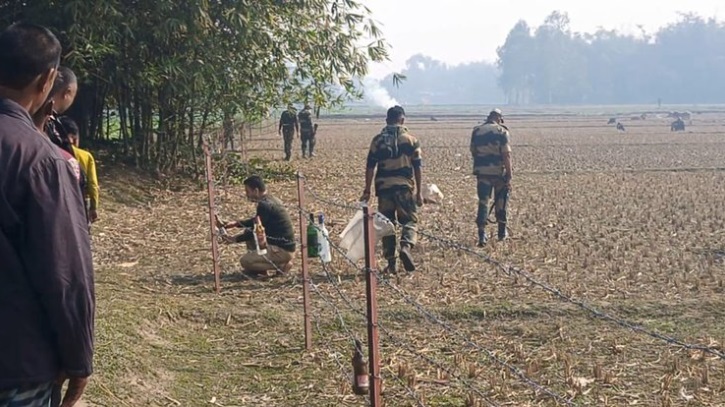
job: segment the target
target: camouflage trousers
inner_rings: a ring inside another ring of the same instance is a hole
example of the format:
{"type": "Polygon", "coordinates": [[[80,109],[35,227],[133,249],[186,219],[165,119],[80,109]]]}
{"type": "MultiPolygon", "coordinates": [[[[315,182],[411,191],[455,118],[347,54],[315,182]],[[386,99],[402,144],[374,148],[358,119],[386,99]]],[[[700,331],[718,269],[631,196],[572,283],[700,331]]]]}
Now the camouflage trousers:
{"type": "MultiPolygon", "coordinates": [[[[418,216],[417,215],[417,206],[412,191],[408,189],[403,190],[389,191],[382,191],[377,194],[378,202],[378,212],[394,222],[396,221],[402,225],[401,244],[406,244],[412,247],[416,244],[418,216]]],[[[390,262],[395,262],[396,246],[396,235],[382,237],[383,256],[390,262]]]]}
{"type": "Polygon", "coordinates": [[[303,155],[308,151],[310,155],[314,152],[315,142],[315,133],[311,130],[301,130],[301,139],[302,151],[303,155]]]}
{"type": "Polygon", "coordinates": [[[292,151],[292,147],[295,133],[294,128],[289,128],[283,127],[283,135],[284,145],[285,159],[288,160],[291,158],[292,151]]]}
{"type": "Polygon", "coordinates": [[[498,224],[505,224],[507,221],[507,207],[509,191],[506,185],[504,178],[499,176],[478,176],[477,184],[478,204],[478,211],[476,221],[477,226],[481,228],[485,227],[489,212],[490,201],[493,193],[495,203],[495,215],[498,224]]]}

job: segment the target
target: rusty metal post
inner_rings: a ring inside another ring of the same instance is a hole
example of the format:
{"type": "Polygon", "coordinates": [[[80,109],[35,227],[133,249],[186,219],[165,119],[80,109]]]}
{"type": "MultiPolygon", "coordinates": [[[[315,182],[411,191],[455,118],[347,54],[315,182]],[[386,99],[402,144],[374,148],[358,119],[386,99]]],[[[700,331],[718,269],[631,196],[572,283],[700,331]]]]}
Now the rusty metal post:
{"type": "Polygon", "coordinates": [[[310,287],[309,272],[307,266],[308,257],[307,252],[306,217],[304,211],[304,178],[301,172],[297,172],[297,185],[299,212],[300,238],[301,242],[300,251],[301,249],[301,274],[303,282],[303,304],[305,340],[305,347],[307,351],[312,351],[312,329],[310,307],[310,287]]]}
{"type": "Polygon", "coordinates": [[[215,283],[215,292],[220,293],[220,276],[219,251],[217,238],[215,214],[216,213],[215,202],[215,189],[212,168],[212,159],[211,154],[207,140],[204,137],[202,146],[205,157],[206,178],[208,194],[208,201],[210,228],[211,244],[213,263],[213,268],[215,283]]]}
{"type": "Polygon", "coordinates": [[[376,267],[374,218],[371,214],[369,208],[366,204],[363,208],[364,222],[365,257],[366,275],[366,285],[368,330],[368,348],[370,383],[369,390],[371,405],[373,407],[381,407],[381,379],[379,362],[380,358],[379,351],[379,342],[377,306],[377,284],[376,267]]]}

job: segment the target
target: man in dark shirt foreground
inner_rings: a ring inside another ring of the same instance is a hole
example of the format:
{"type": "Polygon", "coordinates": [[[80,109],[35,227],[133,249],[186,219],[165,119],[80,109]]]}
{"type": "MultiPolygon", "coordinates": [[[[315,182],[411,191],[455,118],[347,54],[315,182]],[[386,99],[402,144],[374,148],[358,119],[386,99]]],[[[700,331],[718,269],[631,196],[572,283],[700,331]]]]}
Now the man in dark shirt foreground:
{"type": "Polygon", "coordinates": [[[72,407],[79,401],[92,371],[94,317],[95,303],[91,252],[81,194],[71,167],[49,140],[37,130],[31,117],[44,105],[56,77],[62,48],[53,34],[45,28],[29,24],[14,24],[0,33],[0,327],[0,406],[48,407],[53,384],[70,380],[61,407],[72,407]]]}
{"type": "Polygon", "coordinates": [[[244,271],[251,274],[258,274],[265,273],[269,270],[289,272],[292,266],[292,259],[296,248],[293,225],[289,214],[281,201],[268,193],[264,182],[260,176],[252,176],[244,180],[246,198],[257,203],[257,211],[255,216],[245,220],[225,223],[217,220],[217,227],[232,228],[247,228],[244,232],[235,236],[225,235],[224,239],[228,243],[246,243],[250,250],[241,258],[240,262],[244,271]],[[258,215],[265,230],[268,246],[266,255],[259,255],[254,245],[254,220],[258,215]]]}

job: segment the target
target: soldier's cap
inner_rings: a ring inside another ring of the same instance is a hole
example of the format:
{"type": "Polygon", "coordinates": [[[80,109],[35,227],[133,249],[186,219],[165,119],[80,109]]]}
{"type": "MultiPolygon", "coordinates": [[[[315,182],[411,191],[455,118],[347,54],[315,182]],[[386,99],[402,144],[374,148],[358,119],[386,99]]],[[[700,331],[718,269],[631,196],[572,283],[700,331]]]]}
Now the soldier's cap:
{"type": "Polygon", "coordinates": [[[307,103],[304,105],[304,109],[311,109],[311,105],[307,103]]]}
{"type": "Polygon", "coordinates": [[[504,117],[503,116],[501,109],[497,108],[495,108],[489,113],[489,117],[495,116],[496,115],[500,117],[504,117]]]}
{"type": "Polygon", "coordinates": [[[288,103],[287,106],[288,109],[293,109],[294,107],[295,106],[291,103],[288,103]]]}

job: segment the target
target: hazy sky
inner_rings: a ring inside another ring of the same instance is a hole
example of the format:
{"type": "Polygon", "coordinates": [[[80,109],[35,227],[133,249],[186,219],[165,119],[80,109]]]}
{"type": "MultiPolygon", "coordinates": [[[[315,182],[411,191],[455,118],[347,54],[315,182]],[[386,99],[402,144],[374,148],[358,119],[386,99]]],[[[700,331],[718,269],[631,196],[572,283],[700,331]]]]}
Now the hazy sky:
{"type": "Polygon", "coordinates": [[[390,63],[371,65],[371,76],[379,78],[392,71],[399,71],[410,56],[419,52],[452,64],[481,60],[495,61],[496,57],[496,48],[504,42],[507,34],[518,20],[523,19],[533,26],[538,26],[553,10],[568,11],[573,31],[594,32],[599,27],[633,33],[638,31],[637,25],[641,24],[647,32],[653,33],[660,27],[676,20],[678,12],[694,12],[705,17],[725,18],[725,0],[652,0],[550,0],[546,1],[528,0],[489,1],[478,0],[360,0],[372,10],[375,19],[381,23],[385,37],[392,46],[390,63]]]}

